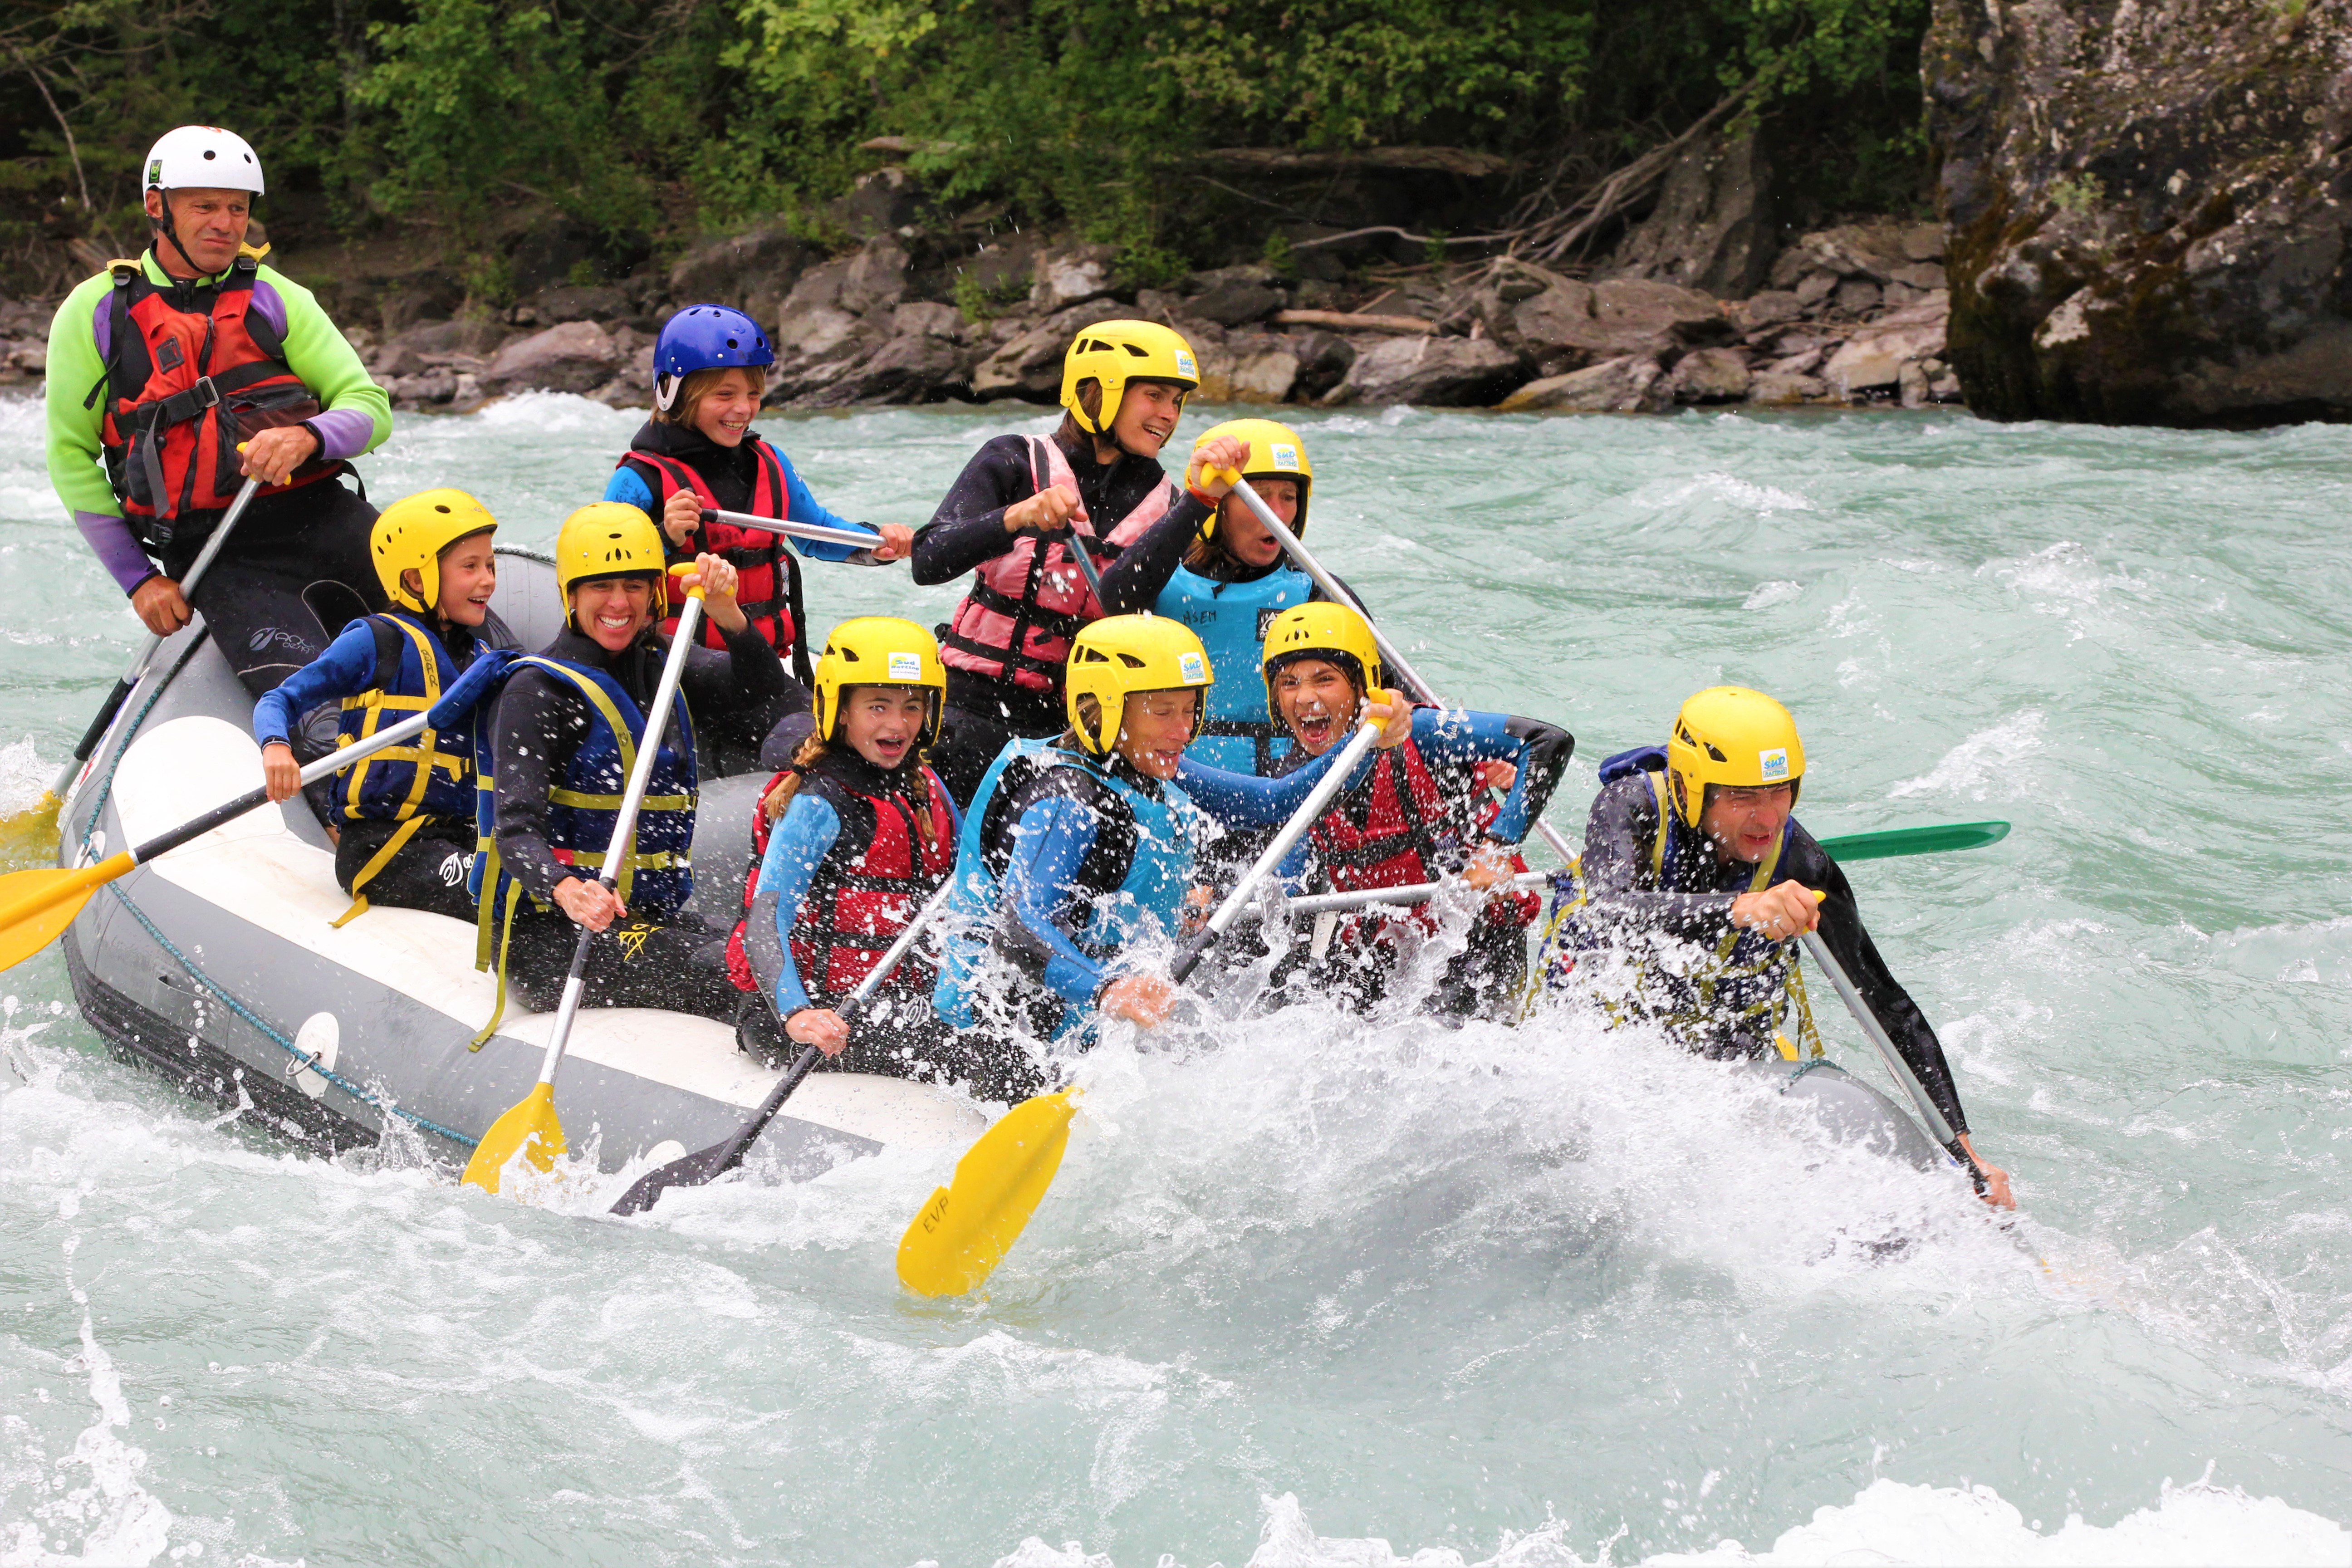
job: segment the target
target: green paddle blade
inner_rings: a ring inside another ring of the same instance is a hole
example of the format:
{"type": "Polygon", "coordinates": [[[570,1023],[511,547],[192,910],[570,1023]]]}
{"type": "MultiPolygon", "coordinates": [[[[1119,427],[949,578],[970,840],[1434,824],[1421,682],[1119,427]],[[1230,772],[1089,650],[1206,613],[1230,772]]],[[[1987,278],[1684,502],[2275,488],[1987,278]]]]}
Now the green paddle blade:
{"type": "Polygon", "coordinates": [[[908,1289],[933,1298],[965,1294],[983,1282],[1013,1244],[1051,1183],[1062,1159],[1075,1108],[1072,1090],[1033,1098],[1014,1107],[979,1140],[958,1163],[950,1186],[937,1189],[904,1233],[898,1256],[898,1276],[908,1289]]]}
{"type": "Polygon", "coordinates": [[[1821,840],[1821,847],[1839,863],[1968,849],[1997,843],[2010,832],[2010,823],[1998,820],[1886,830],[1835,837],[1821,840]]]}

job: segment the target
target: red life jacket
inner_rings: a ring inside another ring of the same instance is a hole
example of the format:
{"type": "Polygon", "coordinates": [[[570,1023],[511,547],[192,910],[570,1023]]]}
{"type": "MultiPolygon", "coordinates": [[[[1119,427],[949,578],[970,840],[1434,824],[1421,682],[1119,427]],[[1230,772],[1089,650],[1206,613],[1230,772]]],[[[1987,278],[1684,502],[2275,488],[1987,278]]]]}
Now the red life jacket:
{"type": "MultiPolygon", "coordinates": [[[[1377,753],[1372,774],[1365,784],[1347,793],[1309,831],[1315,848],[1336,889],[1344,891],[1433,882],[1455,862],[1461,848],[1496,816],[1499,804],[1471,794],[1451,804],[1412,740],[1377,753]]],[[[1482,918],[1506,924],[1529,925],[1541,911],[1539,895],[1516,891],[1488,899],[1482,918]]],[[[1433,931],[1437,920],[1425,905],[1413,910],[1412,918],[1433,931]]],[[[1527,870],[1523,857],[1513,855],[1513,871],[1527,870]]]]}
{"type": "MultiPolygon", "coordinates": [[[[1005,679],[1034,691],[1057,692],[1073,637],[1103,612],[1061,533],[1041,545],[1041,535],[1024,530],[1007,552],[980,567],[967,597],[956,607],[940,648],[943,664],[990,679],[1005,679]]],[[[1097,565],[1107,565],[1177,500],[1177,487],[1171,479],[1157,487],[1105,535],[1097,535],[1093,524],[1074,524],[1070,532],[1080,537],[1097,565]]],[[[1050,437],[1030,437],[1033,494],[1057,484],[1077,493],[1066,455],[1050,437]]]]}
{"type": "MultiPolygon", "coordinates": [[[[793,916],[791,948],[803,987],[818,1005],[833,1005],[852,992],[954,866],[953,814],[942,784],[927,765],[921,770],[933,837],[924,838],[909,802],[900,795],[866,795],[849,788],[819,766],[801,787],[827,800],[842,823],[841,834],[793,916]]],[[[752,857],[744,885],[744,907],[749,916],[773,826],[763,809],[755,811],[752,857]]],[[[730,977],[739,991],[761,990],[743,946],[745,922],[740,920],[727,949],[730,977]]],[[[935,981],[929,966],[911,953],[884,987],[927,996],[935,981]]],[[[761,801],[794,769],[776,773],[759,795],[761,801]]]]}
{"type": "MultiPolygon", "coordinates": [[[[739,571],[738,605],[806,685],[813,684],[802,611],[801,583],[797,561],[783,536],[721,522],[701,523],[683,546],[667,546],[671,564],[707,552],[718,554],[739,571]]],[[[692,490],[706,510],[718,510],[719,503],[706,479],[692,466],[677,458],[634,447],[616,466],[643,465],[656,492],[651,513],[658,525],[669,498],[682,489],[692,490]]],[[[756,457],[754,489],[749,510],[751,514],[785,520],[790,498],[778,455],[767,441],[755,436],[747,439],[756,457]]],[[[707,647],[724,649],[726,637],[717,626],[706,619],[702,634],[707,647]]],[[[661,623],[664,635],[674,635],[679,616],[672,613],[661,623]]]]}
{"type": "MultiPolygon", "coordinates": [[[[238,444],[267,428],[299,424],[320,412],[320,405],[286,361],[281,334],[252,303],[258,262],[242,254],[218,284],[194,287],[156,285],[138,260],[114,262],[104,389],[107,395],[101,437],[110,480],[132,529],[152,550],[169,545],[180,517],[224,510],[240,487],[238,444]]],[[[286,486],[263,489],[263,496],[296,488],[342,471],[342,462],[314,458],[295,470],[286,486]]]]}

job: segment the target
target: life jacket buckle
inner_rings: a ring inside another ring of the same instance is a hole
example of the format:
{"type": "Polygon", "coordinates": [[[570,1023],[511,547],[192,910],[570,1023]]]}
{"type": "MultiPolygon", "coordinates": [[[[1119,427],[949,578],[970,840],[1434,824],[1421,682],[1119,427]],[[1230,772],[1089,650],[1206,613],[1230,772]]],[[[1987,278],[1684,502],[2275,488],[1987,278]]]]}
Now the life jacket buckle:
{"type": "Polygon", "coordinates": [[[200,412],[216,406],[221,401],[221,395],[211,375],[205,375],[194,384],[188,390],[194,401],[194,407],[200,412]]]}

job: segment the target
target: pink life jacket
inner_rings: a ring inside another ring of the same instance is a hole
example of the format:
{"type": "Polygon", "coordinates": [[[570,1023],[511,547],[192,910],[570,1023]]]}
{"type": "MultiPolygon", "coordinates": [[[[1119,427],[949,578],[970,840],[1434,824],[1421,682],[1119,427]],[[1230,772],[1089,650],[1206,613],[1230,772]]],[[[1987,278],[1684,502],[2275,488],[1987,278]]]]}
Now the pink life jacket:
{"type": "MultiPolygon", "coordinates": [[[[951,616],[940,656],[946,666],[1042,692],[1059,691],[1071,641],[1079,630],[1104,613],[1069,552],[1068,539],[1080,537],[1098,567],[1107,565],[1174,504],[1178,491],[1173,480],[1163,480],[1103,537],[1096,535],[1090,523],[1073,523],[1069,531],[1050,538],[1024,530],[1007,552],[979,568],[971,589],[951,616]]],[[[1049,437],[1030,437],[1033,494],[1059,484],[1076,493],[1075,479],[1065,452],[1049,437]]]]}

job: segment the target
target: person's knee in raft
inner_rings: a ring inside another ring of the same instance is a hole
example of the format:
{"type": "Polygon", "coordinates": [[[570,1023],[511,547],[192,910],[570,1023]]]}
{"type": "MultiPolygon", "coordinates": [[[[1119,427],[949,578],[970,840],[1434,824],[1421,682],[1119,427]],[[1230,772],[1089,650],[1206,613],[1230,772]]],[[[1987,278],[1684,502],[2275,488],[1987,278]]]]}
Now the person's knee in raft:
{"type": "Polygon", "coordinates": [[[1777,700],[1749,689],[1718,686],[1694,695],[1676,716],[1666,745],[1634,749],[1603,760],[1582,856],[1585,946],[1598,946],[1618,932],[1664,931],[1714,952],[1697,970],[1636,962],[1635,1011],[1708,1055],[1759,1055],[1790,1036],[1819,1053],[1808,1001],[1794,987],[1799,936],[1817,931],[1953,1129],[1982,1183],[1987,1204],[2013,1207],[2011,1178],[1977,1152],[1945,1053],[1923,1014],[1888,969],[1863,922],[1845,874],[1792,816],[1806,772],[1803,748],[1792,715],[1777,700]]]}
{"type": "MultiPolygon", "coordinates": [[[[282,803],[300,789],[300,765],[289,738],[306,712],[339,702],[338,729],[346,742],[358,741],[430,705],[488,649],[476,632],[486,621],[496,584],[495,519],[473,496],[439,489],[396,501],[378,517],[373,528],[373,554],[390,609],[354,620],[321,655],[258,700],[253,721],[269,799],[282,803]]],[[[473,911],[463,884],[474,851],[476,710],[433,732],[429,756],[404,747],[340,772],[322,790],[336,838],[337,881],[355,898],[340,926],[374,904],[417,908],[466,919],[473,911]]]]}
{"type": "MultiPolygon", "coordinates": [[[[852,1029],[836,1005],[859,985],[951,869],[961,821],[951,799],[921,754],[938,734],[945,680],[934,637],[917,624],[896,617],[858,617],[835,626],[815,671],[815,731],[795,757],[795,770],[773,785],[759,809],[783,813],[781,826],[770,833],[746,929],[745,952],[757,984],[772,1003],[789,1040],[837,1058],[852,1044],[852,1029]]],[[[858,1026],[880,1047],[862,1055],[887,1070],[913,1072],[932,1040],[924,963],[911,956],[877,990],[877,1005],[858,1026]]]]}

